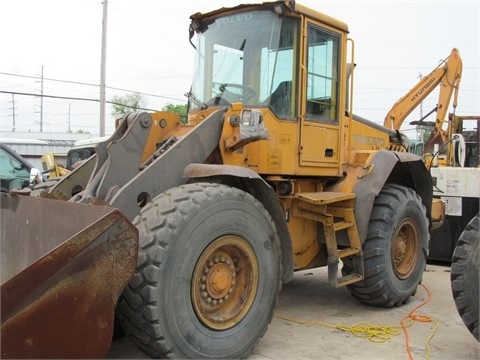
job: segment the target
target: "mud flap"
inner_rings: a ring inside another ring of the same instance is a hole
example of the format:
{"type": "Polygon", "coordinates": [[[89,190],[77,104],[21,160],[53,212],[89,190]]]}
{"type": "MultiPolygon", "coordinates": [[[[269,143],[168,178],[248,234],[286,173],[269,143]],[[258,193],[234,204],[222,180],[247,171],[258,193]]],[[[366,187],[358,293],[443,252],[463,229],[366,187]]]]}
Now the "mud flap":
{"type": "Polygon", "coordinates": [[[119,210],[109,207],[71,203],[62,201],[1,193],[0,197],[1,247],[1,358],[103,358],[110,347],[113,331],[115,306],[119,295],[133,274],[137,263],[138,231],[119,210]]]}

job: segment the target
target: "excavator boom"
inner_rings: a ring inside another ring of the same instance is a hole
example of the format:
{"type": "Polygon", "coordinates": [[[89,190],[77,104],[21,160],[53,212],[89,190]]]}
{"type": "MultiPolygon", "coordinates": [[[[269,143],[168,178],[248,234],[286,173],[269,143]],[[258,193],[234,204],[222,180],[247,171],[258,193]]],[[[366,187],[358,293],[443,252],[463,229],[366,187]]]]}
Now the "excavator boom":
{"type": "Polygon", "coordinates": [[[446,131],[442,128],[448,109],[449,104],[454,92],[453,108],[457,107],[458,90],[462,72],[462,61],[458,49],[454,48],[449,56],[440,63],[431,73],[424,77],[404,96],[395,103],[385,118],[384,123],[385,127],[395,130],[399,130],[407,116],[438,86],[440,85],[440,91],[437,105],[435,109],[437,113],[435,127],[445,142],[447,136],[446,131]]]}

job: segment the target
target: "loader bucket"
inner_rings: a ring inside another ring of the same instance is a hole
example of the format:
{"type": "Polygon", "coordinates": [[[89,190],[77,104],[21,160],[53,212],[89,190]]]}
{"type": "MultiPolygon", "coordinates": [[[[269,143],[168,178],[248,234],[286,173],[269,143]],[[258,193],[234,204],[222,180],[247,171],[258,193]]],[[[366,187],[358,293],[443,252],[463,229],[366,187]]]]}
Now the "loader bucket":
{"type": "Polygon", "coordinates": [[[100,358],[106,355],[112,340],[115,304],[122,290],[133,274],[137,263],[138,231],[118,210],[110,207],[80,204],[49,199],[1,193],[0,197],[1,265],[1,358],[100,358]]]}

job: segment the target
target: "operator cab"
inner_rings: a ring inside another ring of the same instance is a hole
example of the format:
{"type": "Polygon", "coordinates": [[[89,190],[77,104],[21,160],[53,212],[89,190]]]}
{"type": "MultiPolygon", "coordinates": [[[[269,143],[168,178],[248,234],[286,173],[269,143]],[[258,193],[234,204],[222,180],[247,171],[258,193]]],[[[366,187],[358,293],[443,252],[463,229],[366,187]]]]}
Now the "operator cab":
{"type": "Polygon", "coordinates": [[[306,59],[302,59],[301,20],[298,16],[287,16],[288,9],[283,1],[254,8],[244,5],[223,14],[192,15],[191,37],[197,31],[196,57],[193,83],[190,96],[189,109],[194,110],[214,106],[228,106],[235,102],[242,102],[244,106],[269,108],[278,119],[298,119],[299,83],[305,81],[306,99],[306,119],[331,123],[338,123],[338,100],[339,94],[341,34],[308,22],[307,34],[308,40],[306,52],[306,59]],[[300,79],[300,68],[301,61],[305,61],[307,70],[306,79],[300,79]],[[244,6],[244,11],[238,10],[244,6]]]}
{"type": "Polygon", "coordinates": [[[196,55],[192,87],[189,96],[189,118],[193,119],[204,110],[214,107],[232,108],[232,104],[241,103],[242,108],[256,110],[268,131],[268,141],[255,146],[259,147],[254,156],[245,150],[236,162],[253,168],[260,173],[282,173],[302,175],[317,174],[318,168],[328,169],[323,175],[341,176],[342,136],[346,103],[346,66],[346,48],[348,28],[344,23],[290,1],[279,1],[257,5],[242,5],[205,14],[195,14],[191,16],[190,37],[196,36],[196,55]]]}

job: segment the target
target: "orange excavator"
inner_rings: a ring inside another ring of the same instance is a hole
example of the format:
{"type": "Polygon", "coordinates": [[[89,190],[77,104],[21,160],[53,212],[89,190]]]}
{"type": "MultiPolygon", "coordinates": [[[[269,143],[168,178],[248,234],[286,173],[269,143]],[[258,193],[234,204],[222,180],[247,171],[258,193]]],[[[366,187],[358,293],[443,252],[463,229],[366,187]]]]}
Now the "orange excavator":
{"type": "Polygon", "coordinates": [[[427,125],[434,126],[435,130],[431,135],[436,137],[440,136],[443,142],[448,141],[448,129],[443,129],[444,121],[447,115],[449,105],[454,95],[452,107],[455,109],[457,105],[458,95],[458,91],[462,73],[462,62],[458,48],[454,48],[446,59],[442,60],[438,66],[429,74],[421,79],[407,94],[399,99],[393,106],[386,116],[384,122],[385,127],[395,130],[399,130],[407,117],[413,110],[417,108],[424,99],[431,94],[433,90],[440,86],[439,96],[437,105],[419,121],[410,123],[413,125],[427,125]],[[436,112],[436,119],[434,123],[424,121],[431,113],[436,112]]]}

